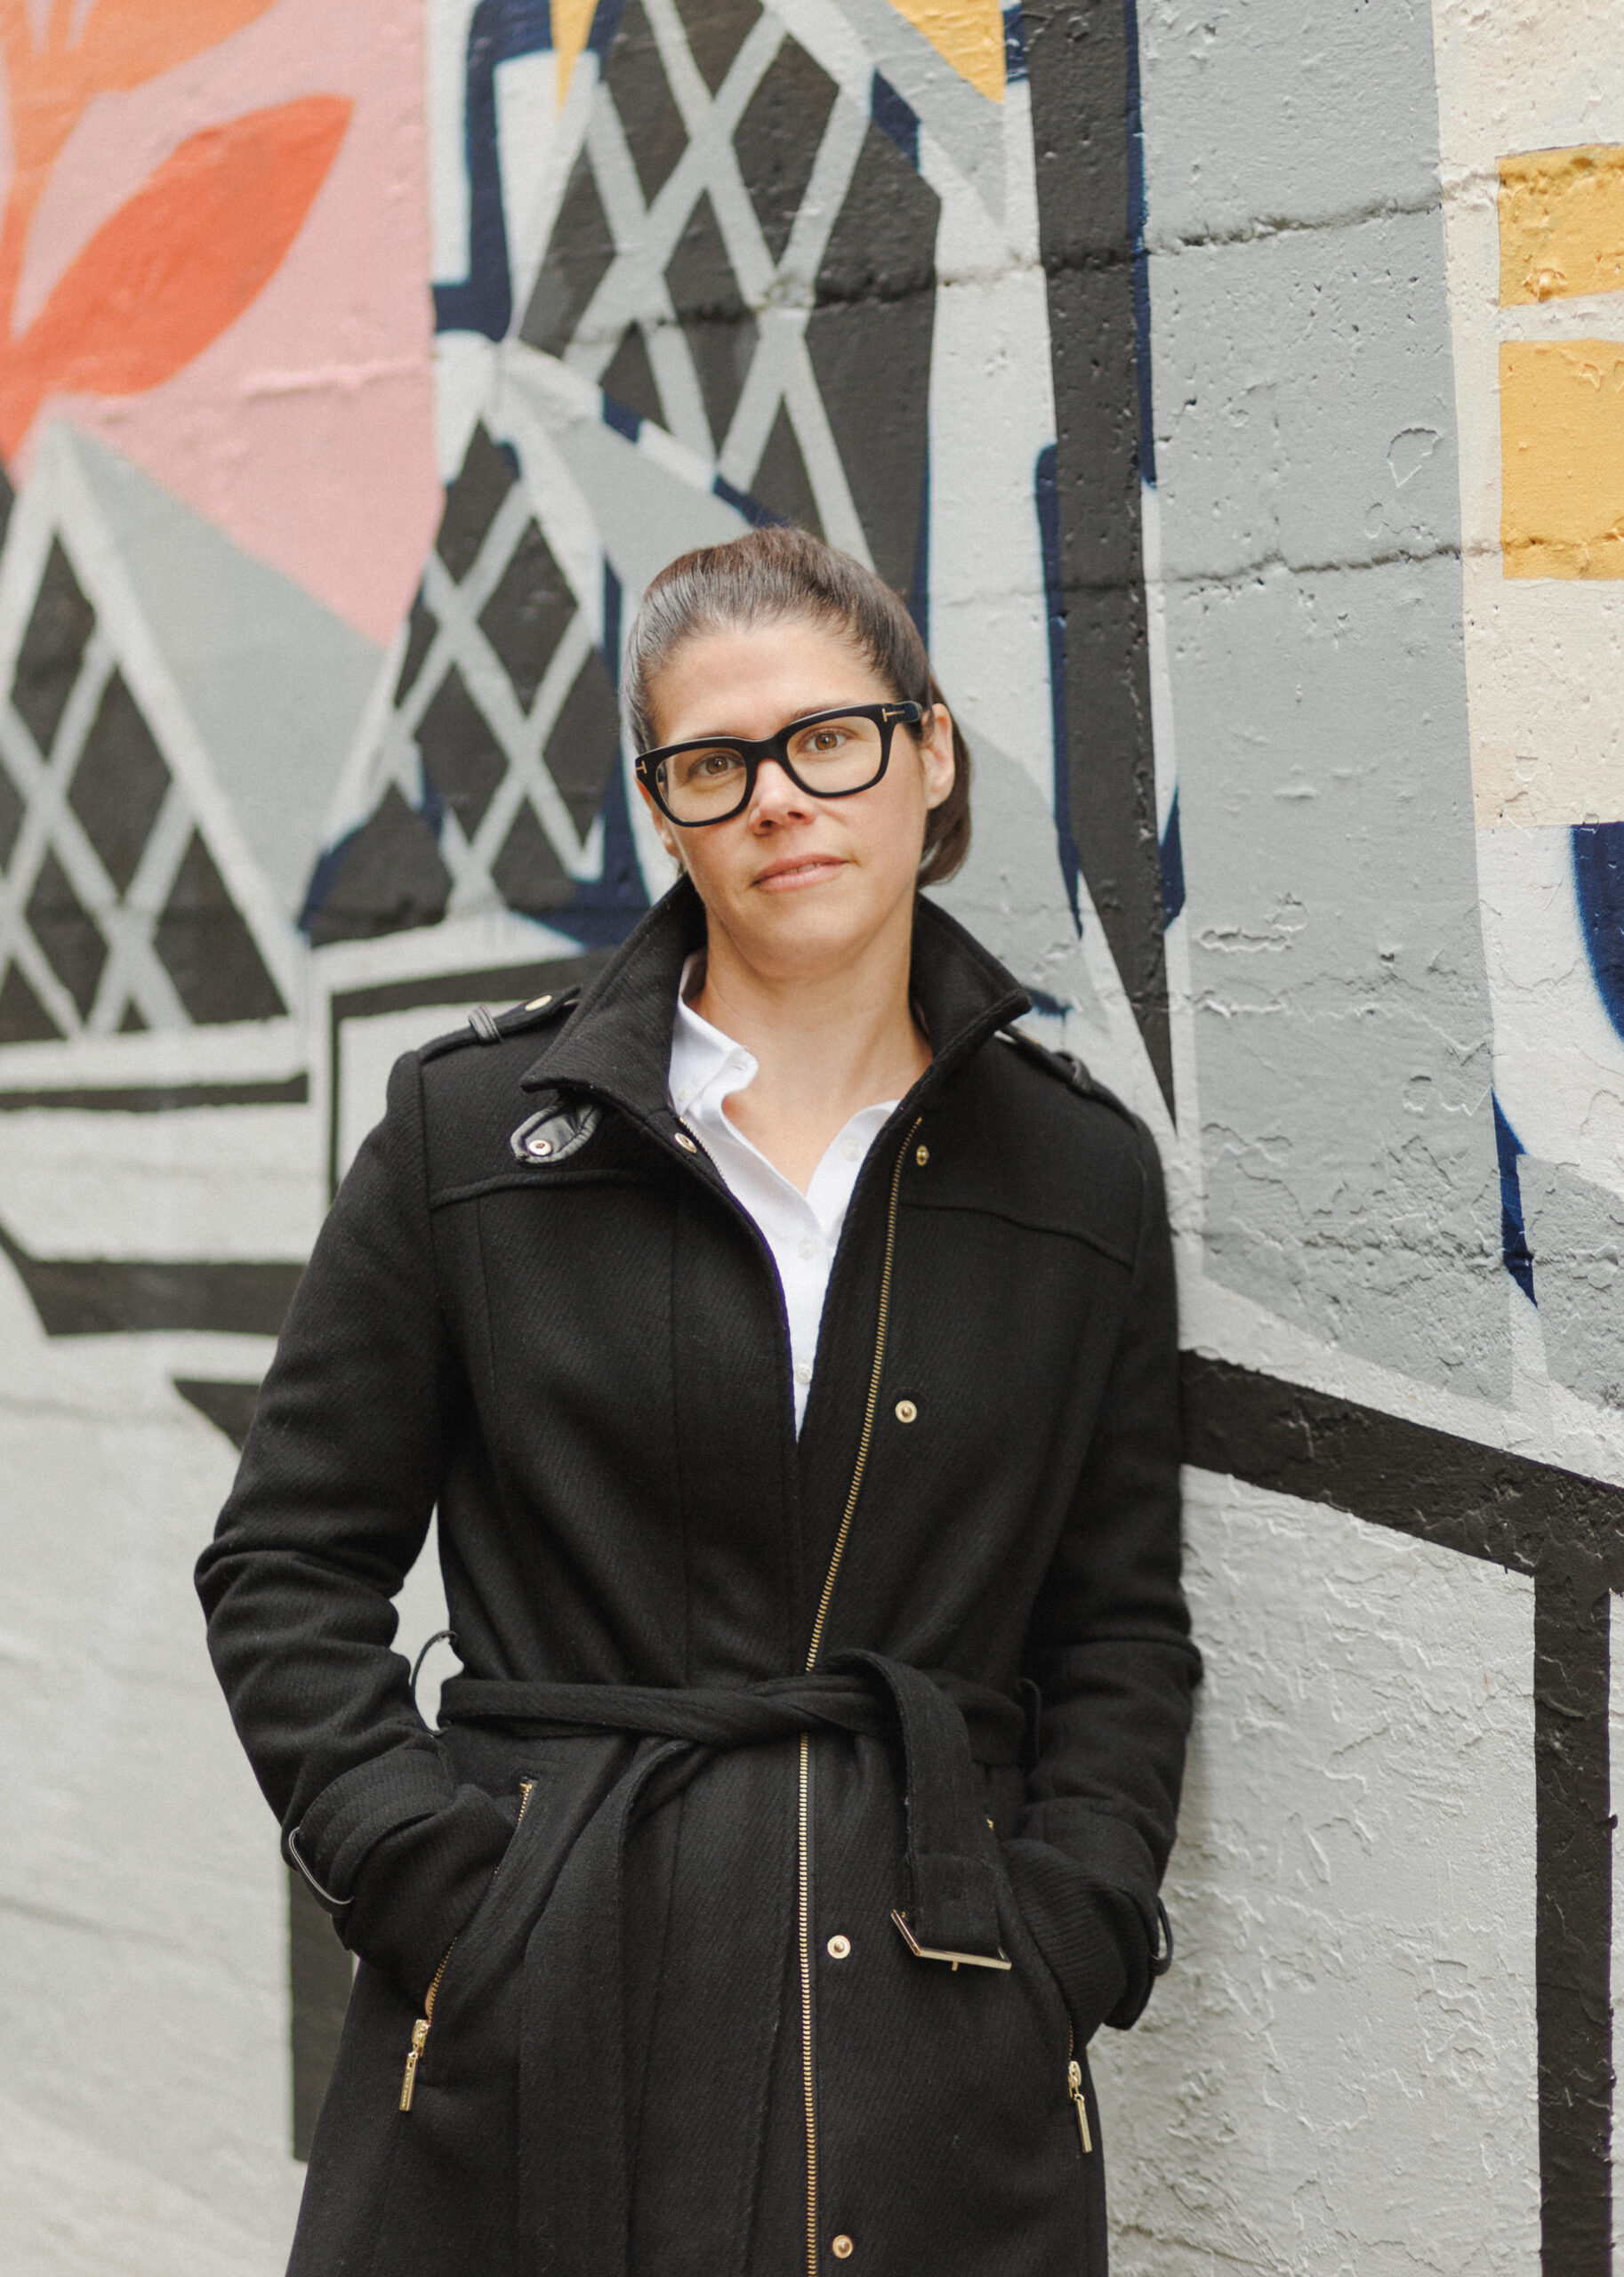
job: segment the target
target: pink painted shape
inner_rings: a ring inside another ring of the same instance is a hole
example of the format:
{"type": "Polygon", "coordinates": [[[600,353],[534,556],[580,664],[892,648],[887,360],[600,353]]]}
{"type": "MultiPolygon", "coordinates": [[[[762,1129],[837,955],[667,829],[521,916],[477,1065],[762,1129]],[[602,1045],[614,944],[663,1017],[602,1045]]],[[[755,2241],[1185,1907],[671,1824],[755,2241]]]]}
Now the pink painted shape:
{"type": "Polygon", "coordinates": [[[285,0],[221,47],[130,93],[98,99],[75,129],[36,215],[15,318],[23,328],[84,241],[188,135],[242,113],[314,93],[349,95],[356,109],[334,163],[286,260],[244,316],[171,382],[134,398],[56,398],[46,404],[20,457],[25,470],[45,419],[62,414],[141,466],[254,555],[276,567],[379,642],[390,640],[414,591],[441,506],[436,467],[421,11],[395,0],[285,0]]]}

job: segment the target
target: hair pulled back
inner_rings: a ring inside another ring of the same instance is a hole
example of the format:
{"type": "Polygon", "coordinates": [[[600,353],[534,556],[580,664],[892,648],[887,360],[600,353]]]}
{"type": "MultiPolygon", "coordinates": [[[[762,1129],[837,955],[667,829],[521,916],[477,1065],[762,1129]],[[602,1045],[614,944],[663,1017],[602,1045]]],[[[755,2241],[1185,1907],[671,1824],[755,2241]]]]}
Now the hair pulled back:
{"type": "MultiPolygon", "coordinates": [[[[660,675],[683,643],[712,632],[796,621],[811,624],[848,640],[897,699],[929,706],[942,700],[920,632],[901,599],[874,573],[809,534],[790,527],[768,526],[681,556],[663,569],[647,588],[631,628],[623,669],[623,689],[631,732],[639,751],[655,746],[654,696],[660,675]]],[[[959,869],[969,849],[970,757],[955,720],[953,730],[955,781],[945,801],[928,812],[919,877],[921,885],[943,883],[959,869]]]]}

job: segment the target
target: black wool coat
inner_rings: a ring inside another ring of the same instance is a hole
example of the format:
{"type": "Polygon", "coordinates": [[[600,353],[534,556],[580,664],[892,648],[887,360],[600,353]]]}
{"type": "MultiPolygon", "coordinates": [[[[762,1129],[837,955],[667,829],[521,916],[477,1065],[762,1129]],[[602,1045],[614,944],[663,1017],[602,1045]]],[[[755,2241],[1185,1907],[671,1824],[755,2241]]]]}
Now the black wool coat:
{"type": "Polygon", "coordinates": [[[796,1436],[787,1329],[771,1253],[666,1097],[678,975],[703,917],[686,883],[655,909],[571,1012],[521,1010],[406,1056],[326,1222],[287,1321],[234,1489],[197,1571],[213,1658],[243,1741],[291,1849],[361,1961],[336,2070],[316,2137],[291,2269],[306,2277],[1100,2277],[1105,2264],[1099,2121],[1082,2052],[1099,2023],[1130,2024],[1148,1993],[1197,1662],[1180,1590],[1175,1291],[1161,1175],[1146,1129],[1079,1070],[1001,1032],[1027,1004],[1009,974],[937,907],[918,905],[912,989],[935,1056],[864,1161],[834,1260],[804,1429],[796,1436]],[[438,1733],[415,1714],[390,1604],[435,1510],[462,1675],[446,1685],[438,1733]]]}

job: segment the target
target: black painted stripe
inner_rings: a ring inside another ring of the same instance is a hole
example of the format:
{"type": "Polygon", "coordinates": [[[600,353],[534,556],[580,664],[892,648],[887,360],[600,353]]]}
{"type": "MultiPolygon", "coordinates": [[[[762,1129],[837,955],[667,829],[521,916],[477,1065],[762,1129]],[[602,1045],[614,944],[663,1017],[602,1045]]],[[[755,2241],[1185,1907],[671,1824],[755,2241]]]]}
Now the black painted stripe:
{"type": "Polygon", "coordinates": [[[1148,311],[1135,285],[1144,279],[1138,213],[1136,10],[1119,0],[1027,0],[1023,12],[1031,93],[1039,217],[1057,429],[1052,490],[1057,521],[1058,625],[1050,602],[1050,648],[1063,663],[1069,784],[1069,833],[1148,1056],[1170,1110],[1173,1090],[1142,539],[1142,478],[1148,465],[1141,428],[1142,377],[1147,374],[1148,311]]]}
{"type": "Polygon", "coordinates": [[[303,1269],[302,1263],[252,1261],[84,1259],[41,1259],[30,1254],[0,1227],[0,1249],[18,1274],[48,1337],[186,1331],[277,1336],[303,1269]]]}
{"type": "Polygon", "coordinates": [[[1608,1586],[1624,1589],[1624,1488],[1195,1353],[1182,1357],[1186,1460],[1197,1468],[1226,1473],[1290,1495],[1337,1506],[1367,1520],[1532,1574],[1551,1549],[1581,1547],[1604,1567],[1608,1586]]]}
{"type": "Polygon", "coordinates": [[[257,1406],[261,1386],[253,1382],[177,1378],[172,1379],[175,1390],[226,1436],[240,1453],[245,1442],[257,1406]]]}
{"type": "Polygon", "coordinates": [[[1624,1585],[1624,1488],[1195,1354],[1183,1356],[1185,1456],[1193,1466],[1347,1511],[1365,1520],[1533,1576],[1536,1837],[1535,1967],[1543,2277],[1607,2277],[1611,2267],[1611,2128],[1612,2088],[1610,1990],[1612,1886],[1609,1777],[1610,1593],[1624,1585]]]}
{"type": "Polygon", "coordinates": [[[43,1109],[154,1114],[207,1107],[306,1104],[310,1097],[310,1080],[307,1072],[279,1079],[159,1085],[0,1090],[0,1113],[43,1109]]]}

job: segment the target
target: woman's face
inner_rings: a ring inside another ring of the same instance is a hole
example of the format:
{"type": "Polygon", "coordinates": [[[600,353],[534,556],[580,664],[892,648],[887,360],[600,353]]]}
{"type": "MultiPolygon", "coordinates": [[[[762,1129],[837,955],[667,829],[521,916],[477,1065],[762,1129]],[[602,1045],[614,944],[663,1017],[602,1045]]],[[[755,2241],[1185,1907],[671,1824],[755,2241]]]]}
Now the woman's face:
{"type": "MultiPolygon", "coordinates": [[[[910,923],[927,814],[948,796],[953,779],[951,720],[937,704],[917,732],[896,729],[886,773],[876,784],[848,797],[825,801],[805,793],[770,759],[761,763],[749,806],[726,822],[687,830],[677,828],[649,801],[661,840],[691,875],[712,926],[723,929],[744,962],[765,977],[790,978],[845,964],[892,924],[910,923]]],[[[752,629],[721,631],[694,638],[679,647],[652,687],[652,708],[657,743],[665,744],[716,734],[764,740],[797,718],[846,704],[896,702],[897,696],[848,640],[820,625],[793,620],[752,629]]]]}

